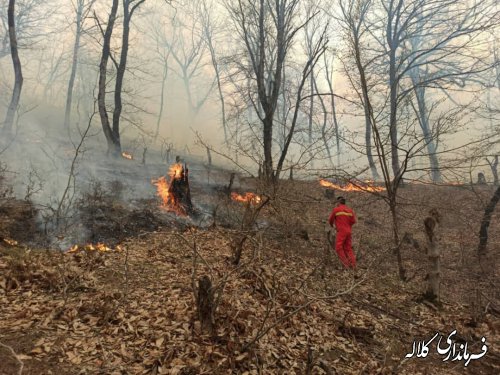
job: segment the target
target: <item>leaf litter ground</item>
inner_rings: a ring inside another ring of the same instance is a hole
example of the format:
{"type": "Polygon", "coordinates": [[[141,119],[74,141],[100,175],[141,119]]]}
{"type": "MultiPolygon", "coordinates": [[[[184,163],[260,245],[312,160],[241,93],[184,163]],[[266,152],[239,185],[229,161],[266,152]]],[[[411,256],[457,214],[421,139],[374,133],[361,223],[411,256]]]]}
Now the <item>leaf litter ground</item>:
{"type": "Polygon", "coordinates": [[[388,210],[380,199],[365,193],[345,194],[360,218],[354,230],[354,245],[359,261],[358,276],[341,269],[335,255],[327,257],[324,223],[333,203],[322,196],[323,191],[313,183],[294,182],[285,185],[279,197],[261,216],[268,226],[245,243],[240,267],[233,266],[231,245],[240,233],[234,229],[217,226],[209,229],[162,227],[153,233],[144,233],[128,239],[122,245],[122,251],[83,251],[70,254],[0,244],[0,374],[31,374],[233,374],[321,374],[329,371],[335,374],[450,374],[460,373],[500,374],[498,270],[494,261],[499,254],[498,216],[493,217],[490,229],[490,251],[487,262],[478,262],[475,252],[478,225],[481,215],[474,200],[487,200],[492,191],[473,192],[453,187],[408,187],[402,194],[400,226],[424,245],[422,222],[429,208],[436,207],[443,212],[443,302],[441,308],[418,300],[425,288],[426,254],[406,244],[401,248],[411,281],[398,281],[392,246],[388,210]],[[405,359],[405,354],[411,352],[413,340],[429,339],[438,331],[446,337],[454,328],[469,343],[471,352],[480,353],[480,337],[486,336],[489,346],[487,355],[464,368],[463,362],[443,362],[433,348],[426,359],[405,359]],[[217,334],[213,338],[200,330],[193,293],[193,278],[208,274],[216,286],[224,286],[216,313],[217,334]],[[198,252],[195,260],[194,245],[198,252]],[[193,276],[194,260],[197,265],[193,276]]]}

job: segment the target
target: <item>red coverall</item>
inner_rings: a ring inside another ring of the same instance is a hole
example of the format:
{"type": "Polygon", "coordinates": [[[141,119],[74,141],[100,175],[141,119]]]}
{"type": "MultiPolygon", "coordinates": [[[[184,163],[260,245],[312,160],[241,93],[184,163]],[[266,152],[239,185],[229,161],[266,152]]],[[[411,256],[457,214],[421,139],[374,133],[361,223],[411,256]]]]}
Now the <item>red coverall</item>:
{"type": "Polygon", "coordinates": [[[354,253],[352,249],[352,242],[351,229],[352,225],[356,223],[356,217],[353,210],[346,205],[340,204],[332,210],[329,218],[329,222],[332,227],[335,222],[336,232],[337,232],[335,249],[341,261],[346,268],[350,267],[355,268],[356,264],[356,261],[354,253]]]}

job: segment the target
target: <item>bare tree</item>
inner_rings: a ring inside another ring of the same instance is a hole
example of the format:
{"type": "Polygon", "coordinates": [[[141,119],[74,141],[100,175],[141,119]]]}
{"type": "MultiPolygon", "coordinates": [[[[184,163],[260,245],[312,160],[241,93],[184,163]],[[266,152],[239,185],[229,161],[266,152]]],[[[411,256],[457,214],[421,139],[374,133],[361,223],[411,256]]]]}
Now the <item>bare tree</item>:
{"type": "Polygon", "coordinates": [[[9,0],[8,9],[8,26],[10,47],[15,76],[15,82],[11,99],[7,112],[4,124],[3,129],[8,135],[11,131],[14,120],[15,113],[18,108],[23,83],[23,79],[21,63],[18,52],[18,48],[16,35],[15,18],[15,0],[9,0]]]}
{"type": "Polygon", "coordinates": [[[123,19],[120,58],[118,62],[111,56],[110,43],[117,12],[118,2],[114,0],[106,29],[103,33],[104,37],[100,68],[99,89],[99,108],[103,130],[108,144],[108,151],[114,156],[119,156],[121,153],[120,128],[120,121],[123,108],[122,94],[125,74],[127,70],[127,66],[131,21],[136,11],[147,0],[123,0],[123,19]],[[111,58],[116,68],[116,73],[114,95],[114,104],[112,122],[111,126],[107,112],[105,99],[106,79],[106,69],[109,58],[111,58]]]}
{"type": "Polygon", "coordinates": [[[364,110],[365,126],[365,139],[366,155],[373,180],[379,180],[379,176],[373,155],[372,146],[372,113],[369,112],[373,110],[371,106],[369,95],[372,88],[368,83],[365,73],[369,62],[362,60],[362,50],[363,48],[362,41],[368,30],[363,23],[370,8],[371,0],[349,0],[345,1],[341,0],[338,5],[341,11],[341,16],[339,19],[340,24],[343,28],[350,57],[355,61],[356,69],[358,73],[359,81],[351,78],[350,67],[345,67],[352,84],[356,91],[364,110]]]}
{"type": "Polygon", "coordinates": [[[220,24],[214,15],[214,3],[208,0],[201,0],[201,22],[203,37],[210,53],[211,62],[214,70],[221,107],[222,123],[224,134],[224,139],[227,144],[228,138],[226,113],[224,96],[222,88],[221,66],[219,63],[215,47],[216,38],[220,28],[220,24]]]}
{"type": "Polygon", "coordinates": [[[183,12],[178,12],[172,21],[173,35],[171,39],[165,38],[164,41],[168,47],[172,57],[178,68],[173,70],[181,80],[183,84],[187,98],[187,102],[190,115],[196,116],[205,104],[218,80],[220,85],[220,77],[212,42],[207,39],[212,37],[213,31],[206,24],[208,15],[202,10],[190,7],[191,3],[187,2],[184,7],[183,12]],[[203,80],[204,68],[211,63],[217,69],[215,79],[211,79],[208,88],[202,90],[200,87],[203,80]],[[210,63],[207,59],[207,46],[210,52],[210,63]],[[198,82],[194,90],[194,82],[198,82]]]}
{"type": "Polygon", "coordinates": [[[120,59],[117,67],[117,71],[115,83],[113,120],[112,127],[112,131],[115,137],[114,147],[117,154],[121,154],[120,129],[120,119],[123,107],[122,100],[123,83],[127,65],[128,54],[129,46],[130,26],[132,18],[135,12],[146,0],[123,0],[123,27],[120,59]]]}
{"type": "Polygon", "coordinates": [[[75,30],[75,38],[74,42],[70,77],[68,83],[65,110],[64,125],[67,129],[70,123],[73,98],[73,90],[77,71],[81,37],[84,30],[84,23],[87,16],[91,10],[95,0],[76,0],[75,11],[76,11],[75,30]]]}
{"type": "Polygon", "coordinates": [[[122,152],[121,151],[119,134],[116,134],[111,128],[107,111],[105,98],[106,94],[106,86],[107,66],[111,51],[110,45],[118,8],[119,0],[113,0],[113,1],[105,32],[103,34],[103,42],[102,53],[99,68],[98,99],[98,105],[102,128],[108,145],[108,153],[111,152],[114,154],[122,152]]]}
{"type": "MultiPolygon", "coordinates": [[[[15,6],[17,10],[14,15],[15,19],[17,48],[20,49],[32,49],[40,41],[50,35],[53,31],[47,27],[47,19],[56,12],[53,2],[47,2],[43,0],[24,0],[16,2],[15,6]]],[[[11,54],[10,50],[8,18],[8,4],[10,0],[0,0],[0,59],[11,54]]]]}
{"type": "Polygon", "coordinates": [[[299,76],[293,101],[294,107],[291,121],[284,137],[284,144],[275,170],[273,163],[273,134],[275,118],[280,96],[283,92],[283,77],[288,54],[291,50],[297,34],[316,14],[312,15],[301,22],[295,23],[299,13],[299,0],[286,1],[282,0],[266,1],[262,0],[255,4],[251,1],[238,0],[233,2],[228,2],[227,6],[239,37],[244,44],[244,51],[250,63],[245,67],[244,61],[238,61],[238,67],[251,82],[255,82],[255,88],[249,87],[248,97],[262,125],[263,175],[267,181],[277,180],[283,168],[288,151],[295,132],[300,110],[300,103],[308,98],[302,94],[305,84],[311,73],[313,68],[326,49],[326,32],[324,31],[318,39],[299,76]]]}
{"type": "Polygon", "coordinates": [[[413,158],[424,155],[424,150],[429,148],[429,141],[450,132],[454,123],[458,124],[457,115],[463,111],[460,107],[456,110],[441,113],[436,120],[437,127],[427,134],[418,134],[414,124],[418,122],[418,116],[412,117],[411,94],[420,87],[439,89],[458,84],[459,79],[490,68],[475,59],[472,66],[464,67],[470,60],[463,61],[462,53],[476,44],[471,42],[490,26],[492,19],[487,11],[492,9],[486,1],[479,8],[476,3],[469,7],[453,8],[452,4],[445,1],[422,0],[410,3],[403,0],[382,2],[382,10],[378,11],[371,0],[340,0],[340,21],[346,33],[351,52],[350,56],[357,68],[356,75],[348,74],[352,85],[356,89],[371,127],[376,154],[386,187],[385,199],[391,211],[395,252],[397,258],[400,278],[405,280],[405,269],[401,258],[398,212],[398,189],[405,173],[409,171],[408,163],[413,158]],[[413,82],[409,76],[412,69],[426,69],[430,69],[423,79],[413,82]],[[424,41],[415,49],[409,48],[409,38],[418,34],[424,41]],[[361,41],[367,43],[365,48],[352,48],[361,41]],[[378,50],[368,46],[374,42],[384,47],[378,50]],[[449,21],[453,18],[462,21],[457,24],[449,21]]]}

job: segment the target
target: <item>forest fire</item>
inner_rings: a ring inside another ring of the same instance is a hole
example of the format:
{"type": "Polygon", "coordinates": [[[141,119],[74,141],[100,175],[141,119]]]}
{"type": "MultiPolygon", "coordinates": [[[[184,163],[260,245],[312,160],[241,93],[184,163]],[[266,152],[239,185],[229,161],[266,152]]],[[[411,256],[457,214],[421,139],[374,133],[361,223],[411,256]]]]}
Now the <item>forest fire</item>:
{"type": "Polygon", "coordinates": [[[68,253],[75,253],[81,251],[86,251],[93,252],[91,251],[104,252],[110,252],[114,251],[116,252],[120,252],[123,250],[120,245],[117,245],[114,249],[102,243],[93,244],[89,243],[82,246],[80,245],[73,245],[70,249],[65,252],[68,253]]]}
{"type": "Polygon", "coordinates": [[[186,166],[179,163],[171,165],[168,175],[170,180],[168,182],[165,176],[160,177],[158,180],[154,180],[153,183],[157,188],[157,195],[162,199],[162,206],[169,211],[172,211],[178,214],[185,215],[189,213],[193,208],[191,200],[188,175],[188,170],[186,166]]]}
{"type": "Polygon", "coordinates": [[[18,245],[18,241],[12,239],[6,238],[2,238],[2,241],[8,245],[11,246],[16,246],[18,245]]]}
{"type": "Polygon", "coordinates": [[[123,158],[130,160],[133,160],[133,158],[132,154],[126,152],[122,152],[122,154],[121,154],[123,158]]]}
{"type": "Polygon", "coordinates": [[[254,205],[258,204],[262,201],[261,197],[253,193],[249,192],[244,193],[243,195],[233,192],[231,194],[231,199],[238,202],[248,202],[254,205]]]}
{"type": "Polygon", "coordinates": [[[339,185],[323,179],[322,178],[319,182],[321,186],[332,189],[348,192],[358,191],[363,192],[379,192],[387,190],[384,187],[374,186],[372,182],[361,183],[357,184],[349,183],[344,186],[339,185]]]}

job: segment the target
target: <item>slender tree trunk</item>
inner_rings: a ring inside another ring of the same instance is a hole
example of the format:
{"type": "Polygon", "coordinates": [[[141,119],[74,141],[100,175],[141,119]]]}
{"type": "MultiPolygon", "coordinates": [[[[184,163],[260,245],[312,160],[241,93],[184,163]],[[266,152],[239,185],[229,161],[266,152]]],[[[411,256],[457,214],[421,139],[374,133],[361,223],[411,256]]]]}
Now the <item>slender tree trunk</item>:
{"type": "Polygon", "coordinates": [[[391,158],[393,174],[394,178],[395,178],[399,175],[400,167],[398,149],[398,142],[397,119],[397,91],[398,87],[396,75],[396,59],[395,52],[391,47],[390,53],[389,72],[390,94],[390,120],[389,124],[390,128],[391,152],[391,158]]]}
{"type": "Polygon", "coordinates": [[[332,116],[334,127],[336,141],[337,155],[337,164],[340,164],[340,145],[339,126],[336,113],[336,108],[334,92],[332,78],[329,71],[327,62],[325,53],[324,58],[325,68],[326,72],[325,74],[331,96],[331,102],[332,116]]]}
{"type": "Polygon", "coordinates": [[[309,106],[308,127],[308,137],[309,145],[313,144],[312,143],[312,134],[313,122],[314,102],[314,76],[313,71],[311,71],[310,80],[310,93],[311,93],[309,106]]]}
{"type": "Polygon", "coordinates": [[[15,23],[15,0],[9,0],[8,9],[8,25],[10,46],[15,76],[15,83],[10,103],[7,112],[3,128],[6,134],[10,134],[11,132],[14,121],[15,113],[18,107],[23,83],[23,79],[21,63],[19,58],[17,41],[15,23]]]}
{"type": "Polygon", "coordinates": [[[78,57],[82,27],[83,10],[84,6],[84,0],[79,0],[77,6],[76,29],[75,39],[73,51],[72,65],[71,69],[70,78],[68,84],[67,94],[66,101],[64,122],[64,126],[69,129],[71,116],[72,102],[73,91],[74,85],[78,64],[78,57]]]}
{"type": "Polygon", "coordinates": [[[436,143],[432,136],[430,129],[429,122],[427,107],[425,101],[425,88],[418,86],[418,81],[416,77],[412,76],[412,83],[415,87],[415,96],[417,100],[418,111],[417,115],[419,120],[419,122],[426,144],[428,152],[431,171],[431,178],[434,183],[438,183],[442,181],[441,173],[439,167],[439,162],[436,153],[436,143]]]}
{"type": "Polygon", "coordinates": [[[106,92],[106,85],[107,65],[110,55],[110,44],[118,7],[118,0],[113,0],[111,11],[109,15],[108,22],[103,39],[103,46],[99,70],[98,97],[98,105],[103,131],[107,141],[108,149],[108,153],[112,151],[113,155],[116,151],[114,135],[111,128],[107,111],[105,98],[106,92]]]}
{"type": "Polygon", "coordinates": [[[397,204],[395,196],[397,192],[392,192],[389,204],[391,213],[393,230],[393,237],[395,246],[395,250],[398,266],[398,271],[400,279],[404,281],[406,280],[406,271],[404,267],[401,254],[401,250],[399,234],[399,225],[397,215],[397,204]]]}
{"type": "Polygon", "coordinates": [[[490,162],[488,158],[486,159],[491,169],[493,177],[493,184],[494,186],[498,186],[499,185],[498,166],[499,160],[499,156],[497,155],[495,156],[494,157],[493,162],[490,162]]]}
{"type": "Polygon", "coordinates": [[[428,274],[428,287],[426,295],[431,301],[435,300],[440,301],[440,251],[438,241],[439,243],[439,221],[436,221],[434,217],[428,216],[424,221],[426,231],[427,243],[427,251],[430,267],[428,274]]]}
{"type": "Polygon", "coordinates": [[[274,173],[272,155],[272,141],[273,119],[273,115],[266,115],[263,121],[263,136],[264,158],[264,166],[263,174],[267,181],[272,181],[274,177],[274,173]]]}
{"type": "Polygon", "coordinates": [[[168,60],[167,62],[168,56],[165,60],[164,65],[161,88],[160,100],[160,104],[155,133],[154,139],[156,140],[159,134],[160,127],[163,115],[164,105],[165,90],[165,86],[168,75],[168,60]]]}
{"type": "Polygon", "coordinates": [[[217,61],[214,47],[213,47],[211,38],[209,38],[208,43],[209,50],[211,57],[212,64],[215,72],[219,97],[221,105],[222,122],[224,134],[224,139],[227,144],[227,140],[228,142],[227,133],[227,125],[224,96],[222,89],[219,66],[217,61]]]}
{"type": "Polygon", "coordinates": [[[481,223],[479,234],[480,239],[478,247],[478,254],[481,256],[486,254],[488,237],[488,230],[491,220],[491,218],[496,206],[500,199],[500,187],[498,187],[485,209],[481,223]]]}
{"type": "MultiPolygon", "coordinates": [[[[323,98],[320,94],[319,99],[323,112],[323,124],[321,129],[322,139],[330,162],[333,166],[333,162],[331,153],[326,136],[327,116],[327,111],[325,103],[323,98]]],[[[314,83],[315,91],[318,92],[317,82],[315,78],[314,79],[314,83]]]]}
{"type": "Polygon", "coordinates": [[[361,61],[361,54],[359,40],[355,36],[353,46],[355,50],[355,58],[356,64],[360,77],[364,111],[365,117],[365,140],[367,157],[372,176],[375,181],[379,179],[379,175],[375,163],[372,152],[372,126],[370,109],[369,105],[369,101],[368,86],[364,72],[364,68],[361,61]]]}
{"type": "Polygon", "coordinates": [[[372,153],[372,146],[371,142],[372,134],[372,129],[369,111],[365,107],[365,136],[366,150],[369,166],[372,176],[373,180],[378,181],[379,177],[372,153]]]}
{"type": "Polygon", "coordinates": [[[122,101],[122,97],[123,83],[126,69],[126,65],[128,56],[130,25],[130,20],[131,18],[129,6],[129,0],[123,0],[123,6],[124,16],[122,37],[120,61],[119,61],[115,83],[113,121],[112,130],[115,140],[115,152],[121,153],[120,130],[120,120],[123,106],[122,101]]]}

